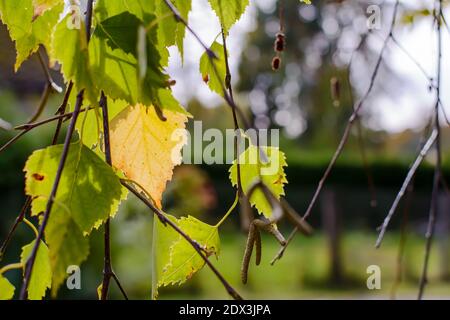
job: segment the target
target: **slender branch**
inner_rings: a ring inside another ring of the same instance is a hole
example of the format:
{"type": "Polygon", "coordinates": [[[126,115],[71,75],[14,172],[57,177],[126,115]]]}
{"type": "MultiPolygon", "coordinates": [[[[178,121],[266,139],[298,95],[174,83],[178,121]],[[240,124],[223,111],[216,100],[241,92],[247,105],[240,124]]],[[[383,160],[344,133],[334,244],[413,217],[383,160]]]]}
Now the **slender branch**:
{"type": "Polygon", "coordinates": [[[6,249],[10,242],[14,233],[18,226],[23,220],[30,206],[31,202],[31,197],[27,196],[25,203],[22,208],[14,223],[9,232],[6,238],[2,244],[0,248],[0,261],[1,261],[6,251],[6,249]]]}
{"type": "Polygon", "coordinates": [[[44,59],[40,50],[38,50],[38,58],[41,66],[43,70],[46,77],[47,83],[50,86],[53,91],[60,93],[64,90],[58,85],[56,83],[53,79],[50,72],[48,65],[44,62],[44,59]]]}
{"type": "Polygon", "coordinates": [[[86,31],[87,42],[89,42],[91,37],[92,20],[93,12],[93,4],[94,0],[88,0],[87,5],[85,21],[85,25],[86,31]]]}
{"type": "MultiPolygon", "coordinates": [[[[45,124],[59,120],[63,120],[61,121],[64,122],[68,120],[73,116],[73,112],[69,112],[69,113],[62,114],[37,122],[29,124],[25,124],[15,127],[16,130],[22,130],[22,131],[12,138],[0,148],[0,153],[7,149],[9,147],[13,144],[18,141],[18,139],[33,129],[41,126],[45,124]]],[[[93,107],[89,107],[87,108],[83,108],[78,112],[80,113],[93,109],[93,107]]]]}
{"type": "MultiPolygon", "coordinates": [[[[58,119],[58,124],[55,130],[51,145],[55,145],[58,139],[63,120],[67,117],[71,117],[72,113],[68,114],[64,114],[68,101],[70,95],[73,87],[73,83],[69,82],[63,101],[61,105],[58,110],[59,116],[53,118],[58,119]]],[[[32,200],[31,196],[27,196],[23,207],[20,213],[16,219],[0,249],[0,262],[4,254],[13,234],[17,228],[17,227],[24,219],[26,212],[31,204],[32,200]]],[[[31,124],[26,124],[26,128],[14,138],[16,140],[24,134],[34,128],[42,124],[50,122],[48,119],[39,123],[31,124]]],[[[1,148],[0,152],[4,150],[5,146],[1,148]]],[[[51,119],[52,122],[55,119],[51,119]]]]}
{"type": "MultiPolygon", "coordinates": [[[[191,28],[187,22],[181,15],[177,9],[170,0],[163,0],[168,7],[172,13],[175,19],[183,24],[190,33],[195,37],[199,44],[203,47],[207,54],[211,63],[214,73],[218,78],[218,71],[216,65],[216,61],[217,57],[213,51],[204,43],[195,31],[191,28]]],[[[228,105],[238,113],[243,123],[245,128],[251,128],[249,122],[240,108],[236,105],[234,100],[229,94],[227,90],[226,85],[225,86],[222,80],[220,82],[224,95],[224,99],[228,105]]]]}
{"type": "Polygon", "coordinates": [[[426,284],[428,281],[428,268],[430,255],[434,233],[435,231],[436,217],[439,211],[439,200],[440,184],[442,173],[442,167],[441,132],[439,110],[439,105],[441,98],[441,80],[442,58],[442,47],[443,43],[442,34],[442,12],[443,0],[438,0],[438,8],[436,16],[438,41],[437,66],[437,86],[436,93],[435,116],[434,124],[436,132],[436,142],[435,146],[437,158],[434,175],[433,188],[431,198],[431,203],[429,213],[429,217],[426,235],[426,244],[423,269],[419,285],[418,300],[422,300],[426,284]]]}
{"type": "Polygon", "coordinates": [[[375,245],[376,249],[380,247],[388,226],[398,206],[415,174],[420,165],[425,157],[428,153],[431,148],[434,144],[438,135],[437,130],[433,130],[433,131],[427,141],[424,145],[416,159],[410,168],[402,185],[383,223],[380,228],[380,232],[377,240],[375,245]]]}
{"type": "MultiPolygon", "coordinates": [[[[103,277],[101,295],[101,300],[107,300],[110,282],[111,278],[115,280],[117,284],[125,299],[128,300],[128,297],[119,280],[113,270],[111,260],[111,252],[110,229],[110,220],[109,217],[105,223],[104,230],[104,258],[103,277]]],[[[103,120],[104,151],[105,155],[105,159],[108,165],[112,166],[112,161],[110,145],[110,137],[109,120],[107,98],[102,90],[101,94],[100,105],[102,110],[103,120]]]]}
{"type": "Polygon", "coordinates": [[[31,277],[40,242],[42,240],[48,221],[61,178],[69,151],[71,139],[73,134],[78,116],[82,105],[84,90],[81,90],[77,96],[77,99],[73,114],[66,135],[63,149],[53,185],[47,204],[39,230],[39,233],[34,245],[30,256],[26,263],[24,278],[22,287],[20,293],[20,299],[22,300],[26,299],[28,287],[31,277]]]}
{"type": "MultiPolygon", "coordinates": [[[[355,121],[358,117],[358,114],[364,105],[367,99],[370,95],[374,87],[375,83],[383,58],[384,53],[392,36],[397,17],[399,4],[399,0],[396,1],[388,36],[386,37],[371,76],[369,86],[366,92],[353,110],[352,114],[348,120],[346,127],[336,150],[323,175],[319,182],[311,200],[305,213],[303,216],[303,220],[307,219],[311,213],[323,188],[324,185],[343,150],[348,140],[352,128],[355,121]]],[[[287,247],[295,236],[298,231],[298,227],[295,227],[290,234],[286,243],[279,251],[273,260],[273,262],[280,259],[287,247]]]]}
{"type": "Polygon", "coordinates": [[[236,300],[242,300],[242,297],[238,293],[226,280],[222,275],[209,260],[201,246],[194,240],[192,239],[172,221],[166,217],[167,216],[142,194],[129,184],[127,180],[121,180],[122,185],[125,187],[143,202],[157,217],[164,225],[168,225],[184,238],[196,251],[198,254],[205,262],[222,284],[230,295],[232,297],[236,300]]]}
{"type": "MultiPolygon", "coordinates": [[[[62,103],[56,112],[63,116],[66,110],[69,98],[73,88],[73,83],[74,82],[70,81],[66,90],[66,92],[62,103]]],[[[57,142],[64,118],[59,118],[57,124],[54,135],[52,140],[52,144],[55,145],[57,142]]]]}
{"type": "Polygon", "coordinates": [[[35,122],[40,116],[45,108],[45,107],[47,104],[49,96],[52,90],[52,88],[50,84],[46,84],[46,85],[42,94],[40,102],[38,107],[28,122],[29,123],[35,122]]]}
{"type": "MultiPolygon", "coordinates": [[[[227,87],[230,100],[234,102],[233,90],[231,84],[231,75],[228,56],[227,43],[225,33],[222,26],[221,30],[223,45],[224,56],[225,62],[226,71],[225,84],[225,89],[227,87]]],[[[240,143],[240,139],[236,134],[234,141],[234,153],[236,157],[237,171],[237,186],[238,196],[241,202],[242,201],[243,191],[241,180],[241,167],[239,159],[240,155],[239,156],[238,144],[240,143]]],[[[234,125],[235,133],[240,129],[237,117],[236,108],[237,110],[235,103],[233,103],[232,110],[233,121],[234,125]]]]}
{"type": "Polygon", "coordinates": [[[195,37],[197,41],[204,49],[207,52],[208,56],[214,59],[218,59],[215,53],[204,43],[195,31],[191,28],[187,22],[181,15],[178,10],[173,4],[170,0],[164,0],[165,3],[168,7],[177,21],[182,23],[191,34],[195,37]]]}

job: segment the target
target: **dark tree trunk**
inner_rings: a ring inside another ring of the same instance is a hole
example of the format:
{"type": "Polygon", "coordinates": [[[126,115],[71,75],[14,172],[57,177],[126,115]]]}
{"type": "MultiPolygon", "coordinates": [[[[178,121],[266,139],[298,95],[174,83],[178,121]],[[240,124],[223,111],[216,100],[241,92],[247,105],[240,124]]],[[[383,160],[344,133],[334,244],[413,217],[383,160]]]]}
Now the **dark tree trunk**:
{"type": "Polygon", "coordinates": [[[321,199],[321,207],[322,223],[326,237],[327,237],[329,252],[329,259],[330,263],[329,276],[330,281],[334,284],[341,284],[343,281],[343,274],[341,250],[341,244],[340,246],[341,237],[340,216],[336,201],[336,192],[332,189],[325,189],[322,194],[321,199]]]}

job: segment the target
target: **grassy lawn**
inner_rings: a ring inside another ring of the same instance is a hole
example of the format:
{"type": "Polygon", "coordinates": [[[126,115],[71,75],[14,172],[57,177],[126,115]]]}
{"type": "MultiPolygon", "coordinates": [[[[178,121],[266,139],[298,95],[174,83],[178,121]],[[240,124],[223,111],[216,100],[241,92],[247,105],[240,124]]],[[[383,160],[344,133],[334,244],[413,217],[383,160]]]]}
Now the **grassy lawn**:
{"type": "MultiPolygon", "coordinates": [[[[398,236],[388,236],[380,249],[374,249],[375,233],[352,232],[345,236],[342,243],[343,265],[346,282],[340,285],[333,285],[328,280],[328,258],[326,237],[319,233],[310,238],[297,237],[281,260],[272,267],[269,262],[279,247],[272,238],[267,237],[263,238],[263,257],[261,265],[257,267],[252,262],[249,273],[249,283],[244,287],[240,282],[240,264],[244,249],[245,237],[225,234],[222,238],[222,250],[219,260],[216,264],[225,277],[246,299],[390,299],[397,266],[398,236]],[[367,276],[366,267],[376,264],[381,268],[381,290],[368,290],[366,284],[367,276]]],[[[205,268],[185,285],[161,290],[160,298],[165,299],[198,298],[227,299],[227,294],[210,270],[205,268]]],[[[410,235],[407,241],[404,262],[404,277],[397,291],[397,299],[415,299],[421,270],[424,250],[424,241],[419,236],[410,235]]],[[[440,264],[438,242],[437,242],[431,258],[429,284],[426,291],[426,297],[450,299],[450,283],[440,280],[440,264]]]]}

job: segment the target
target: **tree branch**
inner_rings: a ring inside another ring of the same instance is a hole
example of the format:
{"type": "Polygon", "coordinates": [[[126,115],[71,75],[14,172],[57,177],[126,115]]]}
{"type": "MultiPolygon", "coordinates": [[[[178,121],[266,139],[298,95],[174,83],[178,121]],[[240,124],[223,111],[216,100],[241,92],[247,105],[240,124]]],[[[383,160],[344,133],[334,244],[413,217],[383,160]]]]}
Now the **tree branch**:
{"type": "Polygon", "coordinates": [[[51,211],[59,184],[62,175],[69,150],[72,136],[83,100],[84,90],[81,90],[77,97],[76,103],[69,127],[66,134],[63,150],[51,191],[39,230],[38,236],[34,244],[31,254],[26,263],[24,278],[22,287],[20,293],[20,299],[22,300],[26,299],[27,291],[37,253],[39,248],[40,242],[43,238],[44,233],[51,211]]]}
{"type": "MultiPolygon", "coordinates": [[[[105,223],[104,230],[104,258],[103,277],[101,295],[101,300],[107,300],[110,281],[112,277],[116,282],[125,299],[128,300],[128,297],[119,280],[112,268],[111,255],[110,230],[110,221],[109,217],[105,223]]],[[[112,161],[110,145],[110,137],[109,120],[107,98],[102,90],[101,94],[100,105],[102,110],[103,120],[104,151],[105,155],[105,159],[108,165],[112,166],[112,161]]]]}
{"type": "Polygon", "coordinates": [[[376,248],[379,248],[383,239],[388,226],[398,206],[413,178],[417,170],[425,157],[435,142],[437,137],[437,131],[434,129],[427,141],[424,145],[416,159],[410,168],[402,185],[381,227],[379,235],[375,245],[376,248]]]}
{"type": "MultiPolygon", "coordinates": [[[[327,179],[341,154],[347,142],[354,123],[358,116],[358,114],[372,91],[382,62],[384,53],[392,36],[397,17],[399,4],[399,0],[396,1],[388,35],[385,39],[370,79],[369,87],[354,109],[352,114],[348,120],[346,127],[336,150],[323,175],[319,182],[311,200],[305,213],[303,216],[303,220],[307,219],[311,213],[327,179]]],[[[295,236],[298,231],[298,228],[294,228],[288,238],[286,245],[282,246],[277,254],[272,261],[274,262],[279,259],[280,259],[287,247],[295,236]]]]}
{"type": "Polygon", "coordinates": [[[438,9],[436,15],[438,41],[437,66],[437,84],[436,93],[435,116],[434,124],[436,133],[436,142],[435,146],[437,158],[434,175],[433,188],[431,198],[431,203],[429,213],[429,217],[426,235],[426,244],[423,269],[419,285],[418,301],[422,299],[426,285],[428,281],[428,270],[429,260],[436,222],[436,217],[439,211],[439,200],[438,198],[440,190],[440,182],[442,174],[442,170],[441,166],[442,160],[440,119],[439,112],[439,108],[441,97],[441,80],[442,58],[442,7],[443,5],[442,0],[437,0],[438,9]]]}
{"type": "Polygon", "coordinates": [[[242,298],[239,294],[226,280],[222,275],[209,260],[198,243],[192,239],[172,221],[166,217],[167,216],[142,194],[138,191],[125,180],[121,179],[121,184],[125,187],[143,202],[156,216],[164,225],[168,225],[184,238],[196,251],[198,254],[205,262],[211,270],[219,280],[225,288],[230,296],[237,300],[242,300],[242,298]]]}

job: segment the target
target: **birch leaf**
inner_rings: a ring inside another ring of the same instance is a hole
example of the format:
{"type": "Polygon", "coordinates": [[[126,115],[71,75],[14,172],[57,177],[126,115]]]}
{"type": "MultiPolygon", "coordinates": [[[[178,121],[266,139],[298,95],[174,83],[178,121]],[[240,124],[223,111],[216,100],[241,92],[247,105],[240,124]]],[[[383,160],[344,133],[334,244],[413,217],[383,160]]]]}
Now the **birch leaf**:
{"type": "MultiPolygon", "coordinates": [[[[28,299],[33,300],[40,300],[45,296],[47,289],[51,288],[52,280],[52,273],[49,253],[49,249],[45,243],[41,241],[36,257],[34,264],[33,269],[28,289],[28,299]]],[[[35,242],[34,241],[27,245],[22,248],[21,258],[21,262],[24,266],[28,260],[32,252],[35,242]]]]}
{"type": "MultiPolygon", "coordinates": [[[[55,205],[52,211],[52,216],[57,210],[65,215],[69,214],[82,232],[89,234],[93,228],[97,228],[105,220],[116,213],[120,202],[124,195],[119,179],[111,167],[104,162],[100,157],[80,142],[71,144],[55,200],[55,205]]],[[[26,180],[26,193],[34,198],[32,205],[32,214],[36,215],[44,211],[52,188],[63,149],[63,145],[57,145],[33,152],[25,164],[26,180]]]]}
{"type": "Polygon", "coordinates": [[[209,88],[223,97],[223,89],[225,84],[226,70],[224,51],[223,45],[218,43],[219,42],[214,42],[210,48],[215,54],[217,58],[214,61],[214,65],[212,64],[207,52],[204,52],[200,60],[200,71],[202,75],[204,82],[208,84],[209,88]]]}
{"type": "Polygon", "coordinates": [[[13,298],[15,290],[15,288],[9,281],[9,280],[4,277],[0,274],[0,300],[9,300],[13,298]]]}
{"type": "Polygon", "coordinates": [[[223,27],[227,36],[230,29],[240,18],[249,4],[249,0],[209,0],[209,3],[219,19],[221,24],[223,27]]]}
{"type": "Polygon", "coordinates": [[[0,12],[1,20],[7,25],[11,39],[15,42],[17,54],[15,66],[15,72],[19,69],[22,63],[32,54],[38,50],[40,43],[48,47],[50,43],[51,31],[57,23],[59,16],[63,9],[62,3],[47,4],[44,11],[40,11],[38,15],[35,14],[36,7],[34,1],[38,1],[41,5],[45,0],[0,0],[0,12]]]}
{"type": "MultiPolygon", "coordinates": [[[[267,156],[268,163],[263,163],[260,158],[258,163],[258,148],[252,145],[242,153],[239,157],[241,176],[241,182],[243,190],[246,194],[252,185],[259,177],[259,169],[261,169],[261,176],[262,180],[266,185],[278,199],[284,194],[284,184],[288,182],[283,168],[287,165],[285,154],[275,147],[261,147],[267,156]]],[[[259,213],[264,215],[269,218],[273,212],[270,204],[261,190],[256,189],[253,193],[250,199],[250,203],[255,206],[259,213]]],[[[230,169],[230,179],[234,187],[237,186],[237,163],[235,159],[230,169]]]]}
{"type": "Polygon", "coordinates": [[[139,104],[134,106],[129,106],[113,119],[111,123],[111,148],[113,165],[124,173],[126,177],[139,183],[150,195],[157,206],[161,207],[162,194],[165,189],[167,181],[171,179],[174,166],[181,163],[181,150],[186,140],[185,125],[187,114],[167,110],[163,110],[166,121],[162,121],[158,116],[153,106],[147,107],[139,104]]]}
{"type": "MultiPolygon", "coordinates": [[[[188,280],[205,265],[204,261],[190,243],[186,240],[169,226],[165,226],[157,219],[154,220],[153,257],[154,264],[153,267],[153,298],[157,297],[157,289],[162,286],[181,284],[188,280]]],[[[185,217],[178,219],[172,216],[167,215],[169,219],[176,223],[180,229],[184,231],[188,236],[199,244],[204,250],[207,256],[218,255],[220,251],[220,240],[218,232],[218,227],[209,225],[191,216],[185,217]]]]}

